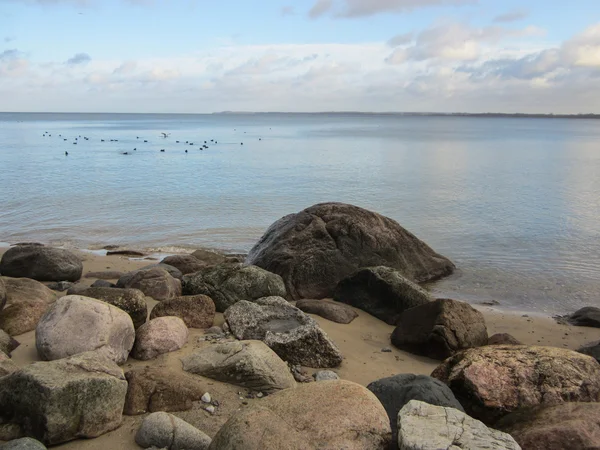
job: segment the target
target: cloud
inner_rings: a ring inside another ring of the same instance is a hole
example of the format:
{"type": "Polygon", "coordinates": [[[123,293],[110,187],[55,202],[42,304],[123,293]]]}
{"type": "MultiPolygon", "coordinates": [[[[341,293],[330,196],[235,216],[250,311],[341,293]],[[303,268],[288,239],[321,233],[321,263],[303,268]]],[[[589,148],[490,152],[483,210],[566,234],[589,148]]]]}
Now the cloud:
{"type": "Polygon", "coordinates": [[[91,57],[86,53],[78,53],[66,61],[67,66],[68,65],[80,65],[89,63],[91,61],[91,57]]]}
{"type": "Polygon", "coordinates": [[[282,7],[280,12],[281,14],[281,16],[288,16],[295,15],[295,10],[293,6],[285,6],[283,7],[282,7]]]}
{"type": "Polygon", "coordinates": [[[29,67],[29,62],[23,53],[16,49],[8,49],[0,52],[0,78],[11,77],[19,77],[25,75],[29,67]]]}
{"type": "Polygon", "coordinates": [[[458,6],[478,3],[478,0],[336,0],[317,0],[309,12],[310,18],[316,18],[333,11],[333,17],[351,18],[371,16],[382,13],[398,13],[409,12],[417,8],[437,6],[458,6]]]}
{"type": "Polygon", "coordinates": [[[16,40],[16,38],[9,36],[7,36],[3,38],[3,42],[5,43],[9,43],[16,40]]]}
{"type": "Polygon", "coordinates": [[[395,47],[403,45],[410,43],[413,39],[414,35],[412,32],[408,32],[410,33],[399,34],[395,36],[388,40],[388,45],[392,47],[395,47]]]}
{"type": "Polygon", "coordinates": [[[320,17],[330,10],[333,6],[333,0],[318,0],[309,11],[309,17],[314,18],[320,17]]]}
{"type": "Polygon", "coordinates": [[[114,69],[113,74],[118,75],[124,75],[133,73],[137,67],[137,63],[134,61],[126,61],[116,68],[114,69]]]}
{"type": "Polygon", "coordinates": [[[515,10],[496,16],[493,20],[494,23],[508,23],[518,21],[528,17],[530,12],[523,10],[515,10]]]}

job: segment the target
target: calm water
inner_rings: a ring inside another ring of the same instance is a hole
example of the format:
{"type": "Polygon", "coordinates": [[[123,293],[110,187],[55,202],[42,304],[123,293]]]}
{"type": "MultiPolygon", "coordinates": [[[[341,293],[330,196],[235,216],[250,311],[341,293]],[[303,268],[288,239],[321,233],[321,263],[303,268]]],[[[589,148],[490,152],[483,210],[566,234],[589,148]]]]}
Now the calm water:
{"type": "Polygon", "coordinates": [[[550,313],[570,311],[582,305],[600,304],[600,121],[586,120],[428,117],[348,115],[84,115],[0,114],[0,241],[12,243],[31,240],[88,248],[112,244],[159,249],[205,246],[247,252],[269,224],[284,215],[323,201],[349,202],[388,215],[456,263],[460,273],[431,287],[437,292],[475,302],[498,299],[500,307],[550,313]],[[71,144],[78,135],[89,137],[89,141],[71,144]],[[172,133],[166,140],[158,136],[163,131],[172,133]],[[201,152],[199,148],[207,140],[210,148],[201,152]],[[195,142],[192,146],[174,141],[195,142]]]}

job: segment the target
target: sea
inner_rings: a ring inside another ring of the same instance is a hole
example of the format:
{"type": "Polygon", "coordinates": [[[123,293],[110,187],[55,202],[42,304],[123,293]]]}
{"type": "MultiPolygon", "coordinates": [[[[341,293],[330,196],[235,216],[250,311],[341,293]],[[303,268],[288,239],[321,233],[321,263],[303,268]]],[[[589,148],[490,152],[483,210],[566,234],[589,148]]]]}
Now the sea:
{"type": "Polygon", "coordinates": [[[498,309],[545,314],[563,314],[585,306],[600,306],[600,120],[587,119],[437,116],[392,114],[209,114],[205,115],[0,113],[0,243],[34,242],[96,250],[110,244],[167,255],[203,247],[246,253],[273,221],[317,203],[334,201],[354,204],[391,217],[457,265],[457,274],[428,286],[435,294],[476,303],[494,303],[498,309]]]}

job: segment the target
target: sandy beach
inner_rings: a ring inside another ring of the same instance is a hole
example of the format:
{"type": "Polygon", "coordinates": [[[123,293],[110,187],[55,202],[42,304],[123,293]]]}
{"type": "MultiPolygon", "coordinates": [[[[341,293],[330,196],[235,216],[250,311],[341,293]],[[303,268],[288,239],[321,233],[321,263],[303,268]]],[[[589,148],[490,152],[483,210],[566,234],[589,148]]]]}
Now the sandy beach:
{"type": "MultiPolygon", "coordinates": [[[[345,358],[341,366],[335,370],[341,378],[365,385],[380,378],[402,373],[430,374],[440,362],[395,349],[390,343],[390,335],[394,328],[362,311],[356,310],[359,316],[348,325],[331,322],[318,316],[313,316],[330,337],[339,347],[345,358]],[[382,348],[389,348],[392,352],[382,352],[382,348]]],[[[575,349],[588,342],[600,339],[600,329],[559,325],[554,319],[530,313],[503,312],[486,306],[476,305],[485,317],[489,336],[498,333],[509,333],[525,344],[575,349]]],[[[193,410],[173,413],[212,436],[234,411],[260,401],[260,399],[246,398],[248,393],[245,389],[206,379],[206,391],[221,404],[214,416],[195,405],[193,410]]],[[[143,416],[124,416],[123,425],[118,429],[94,439],[73,441],[56,447],[68,449],[139,449],[133,440],[143,416]]],[[[142,258],[132,259],[125,256],[106,256],[79,251],[84,267],[83,277],[79,283],[89,285],[96,280],[85,276],[91,272],[114,271],[125,272],[137,269],[154,262],[142,258]]],[[[191,329],[188,344],[178,351],[162,355],[152,361],[137,361],[130,358],[122,367],[124,371],[147,366],[165,368],[176,371],[182,371],[180,358],[196,349],[210,344],[202,340],[203,330],[191,329]]],[[[15,337],[21,344],[13,353],[13,361],[20,367],[39,360],[35,347],[35,331],[15,337]]],[[[216,314],[215,325],[223,324],[223,314],[216,314]]],[[[153,299],[148,298],[149,312],[156,303],[153,299]]],[[[310,376],[316,369],[305,369],[310,376]]],[[[2,248],[0,255],[8,249],[2,248]]]]}

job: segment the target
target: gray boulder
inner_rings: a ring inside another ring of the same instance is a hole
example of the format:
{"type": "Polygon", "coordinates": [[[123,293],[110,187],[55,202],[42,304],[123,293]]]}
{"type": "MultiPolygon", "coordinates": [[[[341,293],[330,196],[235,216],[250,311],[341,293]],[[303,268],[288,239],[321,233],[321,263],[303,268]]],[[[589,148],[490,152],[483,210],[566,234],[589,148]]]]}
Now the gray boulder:
{"type": "Polygon", "coordinates": [[[12,351],[16,349],[20,344],[18,341],[13,338],[7,333],[0,328],[0,352],[10,356],[12,351]]]}
{"type": "Polygon", "coordinates": [[[106,280],[104,280],[98,279],[91,284],[90,287],[95,288],[116,288],[116,284],[110,282],[106,280]]]}
{"type": "Polygon", "coordinates": [[[408,309],[428,303],[433,300],[429,293],[405,277],[398,271],[389,267],[380,266],[361,269],[340,282],[335,289],[333,297],[336,301],[348,304],[365,311],[390,325],[395,325],[401,313],[408,309]]]}
{"type": "Polygon", "coordinates": [[[521,448],[511,436],[503,432],[486,427],[483,423],[468,416],[465,413],[449,407],[436,406],[416,400],[412,400],[403,407],[397,416],[398,440],[398,446],[400,450],[436,450],[441,449],[464,450],[479,450],[483,449],[504,450],[520,450],[521,448]]]}
{"type": "Polygon", "coordinates": [[[229,260],[227,256],[223,254],[218,252],[205,249],[199,249],[190,254],[195,258],[206,265],[216,265],[229,262],[229,260]]]}
{"type": "Polygon", "coordinates": [[[270,393],[280,390],[295,387],[296,383],[286,363],[279,358],[276,354],[263,343],[259,341],[246,340],[240,341],[226,342],[212,345],[196,351],[182,359],[184,370],[194,374],[237,385],[261,392],[270,393]]]}
{"type": "Polygon", "coordinates": [[[193,274],[184,276],[182,281],[183,293],[187,295],[196,295],[201,294],[209,296],[214,301],[217,312],[223,312],[231,306],[241,300],[252,301],[259,298],[275,295],[285,297],[286,293],[284,284],[281,277],[255,266],[247,266],[239,264],[223,264],[207,267],[193,274]]]}
{"type": "Polygon", "coordinates": [[[54,282],[47,284],[47,287],[52,290],[59,292],[63,292],[66,291],[73,286],[73,283],[66,281],[60,281],[58,282],[54,282]]]}
{"type": "Polygon", "coordinates": [[[74,254],[68,250],[44,246],[28,245],[11,247],[2,257],[0,261],[0,273],[4,276],[18,278],[30,278],[39,281],[76,281],[81,278],[83,267],[81,260],[74,254]]]}
{"type": "Polygon", "coordinates": [[[96,351],[103,354],[118,364],[124,363],[127,359],[135,341],[135,332],[132,320],[128,314],[122,310],[105,302],[90,298],[78,296],[65,296],[58,300],[44,315],[40,320],[36,329],[36,347],[41,360],[54,360],[89,351],[96,351]]]}
{"type": "Polygon", "coordinates": [[[166,264],[176,268],[184,275],[196,272],[204,268],[207,264],[201,261],[193,255],[174,255],[164,258],[161,262],[161,264],[166,264]]]}
{"type": "Polygon", "coordinates": [[[595,342],[588,343],[577,349],[577,352],[593,357],[597,361],[600,363],[600,341],[593,341],[595,342]]]}
{"type": "Polygon", "coordinates": [[[164,268],[155,267],[150,269],[141,270],[125,275],[118,280],[117,287],[122,288],[131,288],[138,289],[148,296],[159,301],[171,299],[181,295],[181,281],[168,273],[164,268]]]}
{"type": "Polygon", "coordinates": [[[280,297],[268,297],[259,299],[254,302],[240,301],[225,311],[224,316],[233,335],[240,340],[253,339],[263,341],[284,360],[292,364],[299,364],[310,367],[317,368],[337,367],[341,364],[343,357],[335,344],[312,318],[280,297]]]}
{"type": "Polygon", "coordinates": [[[36,440],[31,438],[26,437],[24,438],[16,439],[8,442],[3,445],[0,445],[0,450],[47,450],[46,446],[45,446],[40,442],[36,440]]]}
{"type": "Polygon", "coordinates": [[[20,425],[24,434],[35,438],[47,445],[53,445],[79,438],[93,438],[117,428],[121,425],[123,407],[127,390],[127,385],[122,370],[110,360],[97,352],[90,352],[68,358],[50,362],[36,362],[1,379],[0,384],[0,420],[20,425]]]}
{"type": "Polygon", "coordinates": [[[135,442],[140,446],[144,448],[155,448],[173,450],[207,450],[211,443],[210,437],[188,423],[172,415],[165,412],[156,412],[147,416],[143,421],[141,426],[135,436],[135,442]]]}
{"type": "Polygon", "coordinates": [[[303,312],[317,315],[331,321],[343,324],[347,324],[353,321],[358,315],[358,313],[348,306],[338,303],[331,302],[326,300],[299,300],[295,306],[303,312]]]}
{"type": "Polygon", "coordinates": [[[391,337],[392,344],[401,349],[420,355],[442,360],[463,349],[487,345],[488,336],[484,318],[482,314],[466,303],[448,299],[438,299],[436,300],[404,311],[400,316],[391,337]]]}
{"type": "Polygon", "coordinates": [[[162,354],[178,350],[186,344],[189,334],[188,329],[184,322],[178,317],[160,317],[151,320],[137,329],[135,341],[131,354],[132,357],[139,360],[150,360],[162,354]]]}
{"type": "Polygon", "coordinates": [[[181,318],[189,328],[201,328],[199,329],[209,328],[213,325],[216,311],[214,302],[210,297],[203,295],[178,297],[170,300],[166,300],[155,305],[150,314],[150,319],[166,316],[173,316],[181,318]]]}
{"type": "Polygon", "coordinates": [[[404,374],[400,374],[390,377],[381,379],[370,383],[367,387],[370,391],[374,393],[383,405],[390,419],[390,424],[392,429],[394,449],[396,447],[398,430],[397,425],[398,413],[409,401],[416,400],[438,406],[448,407],[456,409],[460,411],[464,411],[462,407],[448,386],[436,379],[425,375],[404,374]]]}
{"type": "Polygon", "coordinates": [[[128,313],[131,318],[136,329],[145,323],[148,315],[146,299],[144,293],[137,289],[108,288],[96,287],[90,287],[78,292],[80,296],[92,298],[100,300],[116,307],[128,313]]]}
{"type": "Polygon", "coordinates": [[[0,312],[1,312],[5,305],[7,300],[7,296],[6,287],[4,282],[2,278],[0,276],[0,312]]]}
{"type": "Polygon", "coordinates": [[[148,265],[141,268],[137,271],[142,271],[155,268],[158,268],[166,270],[172,277],[181,280],[183,276],[183,274],[179,269],[174,266],[167,264],[160,262],[162,263],[148,265]]]}
{"type": "Polygon", "coordinates": [[[12,360],[8,355],[3,352],[0,352],[0,378],[10,374],[19,370],[19,368],[12,360]]]}
{"type": "Polygon", "coordinates": [[[342,280],[363,267],[388,266],[400,271],[405,277],[415,282],[424,282],[450,275],[454,270],[454,264],[433,250],[393,220],[373,212],[351,205],[339,203],[321,203],[308,208],[298,213],[285,216],[270,227],[249,253],[245,263],[256,265],[282,276],[289,295],[294,299],[310,298],[317,299],[332,297],[336,286],[342,280]]]}
{"type": "Polygon", "coordinates": [[[338,380],[341,378],[335,372],[327,370],[323,371],[319,371],[313,374],[313,376],[314,380],[318,382],[321,381],[325,381],[338,380]]]}
{"type": "Polygon", "coordinates": [[[41,317],[56,300],[57,294],[39,282],[25,278],[17,278],[1,277],[5,284],[7,295],[7,301],[5,307],[0,313],[0,328],[12,336],[16,336],[31,331],[35,329],[41,317]]]}
{"type": "Polygon", "coordinates": [[[573,325],[578,326],[582,326],[600,328],[600,308],[594,307],[585,307],[566,317],[567,322],[573,325]]]}
{"type": "Polygon", "coordinates": [[[511,335],[507,333],[498,333],[489,337],[487,345],[524,345],[511,335]]]}

